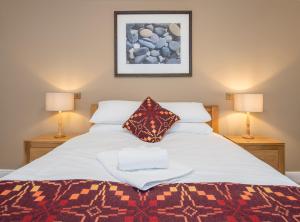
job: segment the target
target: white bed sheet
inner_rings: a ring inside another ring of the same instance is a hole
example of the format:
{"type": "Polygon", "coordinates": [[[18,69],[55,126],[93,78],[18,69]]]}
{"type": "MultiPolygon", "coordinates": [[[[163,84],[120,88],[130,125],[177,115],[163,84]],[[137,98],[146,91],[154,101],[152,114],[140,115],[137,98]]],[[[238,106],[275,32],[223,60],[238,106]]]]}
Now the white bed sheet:
{"type": "Polygon", "coordinates": [[[249,153],[230,141],[217,134],[202,135],[190,133],[175,133],[167,135],[160,143],[152,144],[146,144],[125,131],[115,131],[93,132],[87,133],[72,139],[57,148],[46,155],[32,162],[2,178],[2,180],[52,180],[75,179],[87,179],[120,182],[105,170],[96,158],[96,154],[103,151],[112,150],[118,150],[125,147],[137,147],[142,145],[150,147],[160,147],[168,150],[169,158],[177,162],[181,163],[194,169],[192,173],[186,177],[171,181],[174,182],[230,182],[246,184],[271,185],[285,185],[298,186],[292,181],[249,153]]]}

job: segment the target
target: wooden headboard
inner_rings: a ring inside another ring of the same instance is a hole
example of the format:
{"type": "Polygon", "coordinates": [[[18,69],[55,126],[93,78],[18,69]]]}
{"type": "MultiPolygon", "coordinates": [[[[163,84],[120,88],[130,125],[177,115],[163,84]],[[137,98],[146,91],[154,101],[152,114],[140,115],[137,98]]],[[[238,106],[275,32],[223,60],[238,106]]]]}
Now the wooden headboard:
{"type": "MultiPolygon", "coordinates": [[[[207,105],[205,107],[209,114],[211,115],[212,119],[208,124],[212,127],[214,132],[217,133],[219,132],[219,125],[218,127],[219,116],[218,118],[219,109],[217,105],[207,105]]],[[[93,115],[98,108],[98,104],[92,104],[90,108],[91,115],[93,115]]]]}

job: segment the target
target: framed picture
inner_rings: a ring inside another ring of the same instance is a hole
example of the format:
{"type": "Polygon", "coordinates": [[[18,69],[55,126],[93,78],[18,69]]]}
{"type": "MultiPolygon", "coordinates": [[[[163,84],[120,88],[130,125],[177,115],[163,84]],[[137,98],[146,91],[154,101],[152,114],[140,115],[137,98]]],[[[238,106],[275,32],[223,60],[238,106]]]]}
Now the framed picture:
{"type": "Polygon", "coordinates": [[[114,11],[115,39],[115,76],[120,77],[127,77],[131,76],[140,77],[162,77],[160,76],[169,77],[192,76],[192,11],[114,11]]]}

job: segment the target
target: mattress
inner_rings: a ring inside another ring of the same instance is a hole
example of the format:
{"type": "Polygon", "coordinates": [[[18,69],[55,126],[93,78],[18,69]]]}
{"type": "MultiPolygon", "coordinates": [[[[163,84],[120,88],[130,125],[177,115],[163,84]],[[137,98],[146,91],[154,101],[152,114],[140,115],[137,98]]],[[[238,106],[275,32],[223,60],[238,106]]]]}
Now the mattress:
{"type": "Polygon", "coordinates": [[[0,180],[55,180],[84,179],[101,181],[120,182],[106,171],[96,158],[96,154],[103,151],[112,150],[118,150],[125,147],[138,147],[142,145],[149,147],[160,147],[167,150],[171,159],[177,162],[193,168],[193,172],[187,176],[171,181],[173,183],[229,182],[234,183],[260,185],[280,185],[297,186],[297,184],[268,165],[255,157],[237,145],[218,134],[212,133],[207,135],[203,135],[191,133],[173,133],[166,135],[164,139],[160,142],[155,144],[149,144],[141,141],[125,131],[105,130],[100,132],[91,132],[81,135],[70,140],[52,151],[46,155],[32,162],[4,177],[0,180]]]}

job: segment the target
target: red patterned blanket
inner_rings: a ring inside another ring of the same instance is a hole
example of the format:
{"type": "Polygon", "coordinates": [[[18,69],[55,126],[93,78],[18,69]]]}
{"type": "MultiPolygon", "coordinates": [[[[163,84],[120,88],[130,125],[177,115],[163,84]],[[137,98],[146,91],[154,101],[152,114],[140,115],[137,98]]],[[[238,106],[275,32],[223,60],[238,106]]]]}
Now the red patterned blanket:
{"type": "Polygon", "coordinates": [[[138,190],[128,185],[119,183],[84,180],[65,180],[63,181],[0,181],[0,221],[21,221],[25,222],[34,221],[69,221],[73,222],[80,221],[84,222],[91,221],[129,222],[133,221],[148,222],[168,221],[175,222],[199,221],[204,222],[236,222],[283,221],[287,222],[300,221],[300,188],[284,186],[263,186],[226,183],[206,183],[161,185],[144,192],[138,190]]]}

